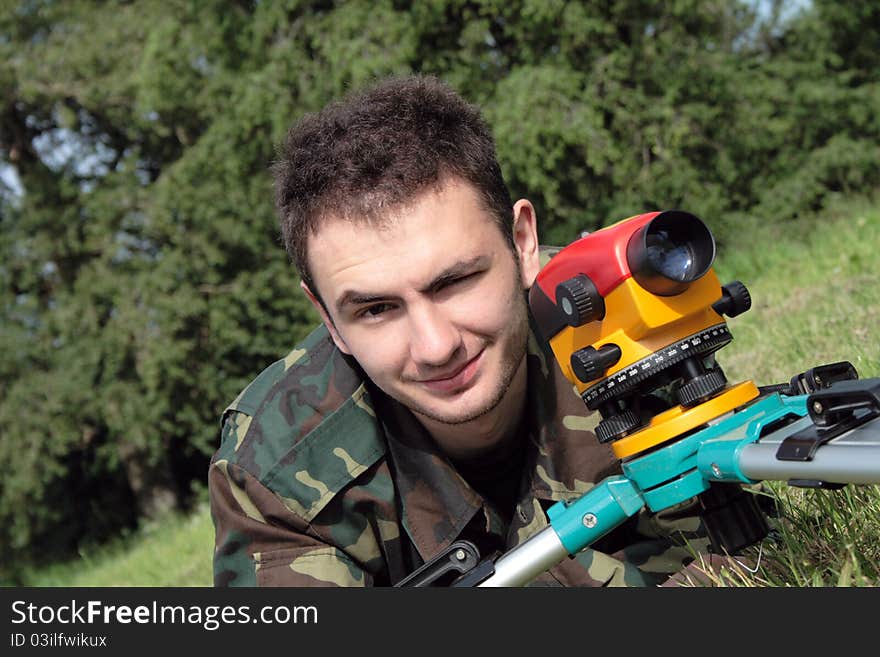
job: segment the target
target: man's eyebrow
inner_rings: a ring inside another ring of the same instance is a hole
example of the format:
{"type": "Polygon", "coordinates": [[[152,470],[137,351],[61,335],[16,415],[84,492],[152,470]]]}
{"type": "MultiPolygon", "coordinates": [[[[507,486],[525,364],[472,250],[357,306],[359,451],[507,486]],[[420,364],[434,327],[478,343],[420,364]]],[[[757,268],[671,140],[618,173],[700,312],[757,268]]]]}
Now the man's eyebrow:
{"type": "Polygon", "coordinates": [[[424,293],[433,291],[448,283],[488,265],[489,260],[488,256],[480,255],[468,260],[458,262],[444,270],[420,291],[424,293]]]}
{"type": "MultiPolygon", "coordinates": [[[[419,292],[426,293],[434,291],[446,284],[488,265],[489,257],[484,255],[480,255],[473,258],[455,263],[441,272],[424,287],[419,292]]],[[[376,293],[369,293],[352,290],[346,290],[335,303],[337,311],[341,312],[347,306],[353,305],[355,306],[391,300],[395,295],[376,293]]]]}
{"type": "Polygon", "coordinates": [[[355,306],[368,304],[380,301],[385,301],[389,299],[389,295],[363,293],[355,291],[346,291],[336,302],[335,306],[338,312],[343,311],[345,307],[351,305],[355,306]]]}

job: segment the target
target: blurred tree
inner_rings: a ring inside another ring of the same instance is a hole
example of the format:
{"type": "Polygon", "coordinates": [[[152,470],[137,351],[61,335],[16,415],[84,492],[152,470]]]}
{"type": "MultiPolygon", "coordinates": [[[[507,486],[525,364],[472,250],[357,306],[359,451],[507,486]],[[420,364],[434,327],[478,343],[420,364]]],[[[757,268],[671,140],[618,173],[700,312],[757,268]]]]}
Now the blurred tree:
{"type": "Polygon", "coordinates": [[[284,39],[266,48],[280,33],[251,7],[223,3],[7,2],[0,25],[3,87],[0,99],[0,156],[16,169],[24,194],[4,196],[0,261],[3,353],[0,357],[0,456],[9,468],[0,493],[0,559],[8,565],[40,545],[48,558],[175,506],[185,506],[206,473],[221,411],[253,374],[276,358],[315,323],[277,239],[268,169],[274,147],[293,115],[298,86],[282,76],[296,75],[302,44],[284,39]]]}

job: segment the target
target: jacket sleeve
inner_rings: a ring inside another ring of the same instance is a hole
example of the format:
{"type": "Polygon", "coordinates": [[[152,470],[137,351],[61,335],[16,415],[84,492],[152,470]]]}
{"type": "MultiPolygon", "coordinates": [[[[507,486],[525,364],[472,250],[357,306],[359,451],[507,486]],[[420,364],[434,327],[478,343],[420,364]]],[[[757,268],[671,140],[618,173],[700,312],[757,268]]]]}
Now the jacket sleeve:
{"type": "Polygon", "coordinates": [[[215,545],[213,559],[214,586],[284,586],[301,587],[324,586],[372,586],[372,578],[344,552],[311,534],[308,525],[288,508],[277,494],[270,490],[244,468],[225,458],[222,449],[214,458],[209,469],[208,484],[211,513],[215,528],[215,545]]]}

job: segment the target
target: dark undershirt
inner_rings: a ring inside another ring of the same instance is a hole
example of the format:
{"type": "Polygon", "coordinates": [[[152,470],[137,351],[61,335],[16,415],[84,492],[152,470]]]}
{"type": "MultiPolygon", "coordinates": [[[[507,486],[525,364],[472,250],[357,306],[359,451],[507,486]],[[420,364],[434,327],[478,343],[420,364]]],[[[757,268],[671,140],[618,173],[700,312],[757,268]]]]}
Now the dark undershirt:
{"type": "Polygon", "coordinates": [[[488,452],[471,459],[451,461],[456,469],[473,489],[492,504],[501,516],[506,526],[510,524],[513,511],[519,496],[519,488],[522,477],[526,448],[526,431],[521,429],[514,436],[498,445],[488,452]]]}

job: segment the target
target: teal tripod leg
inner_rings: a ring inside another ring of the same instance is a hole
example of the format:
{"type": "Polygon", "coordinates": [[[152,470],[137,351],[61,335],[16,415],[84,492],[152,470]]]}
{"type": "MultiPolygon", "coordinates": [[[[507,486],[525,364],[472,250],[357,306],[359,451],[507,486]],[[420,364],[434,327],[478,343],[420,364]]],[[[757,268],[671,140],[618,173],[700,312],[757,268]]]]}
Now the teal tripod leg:
{"type": "Polygon", "coordinates": [[[579,498],[571,502],[559,502],[548,510],[550,525],[495,561],[495,573],[478,585],[484,587],[504,587],[523,586],[567,556],[575,554],[597,540],[635,514],[644,506],[644,500],[636,487],[627,477],[615,476],[606,479],[579,498]]]}

